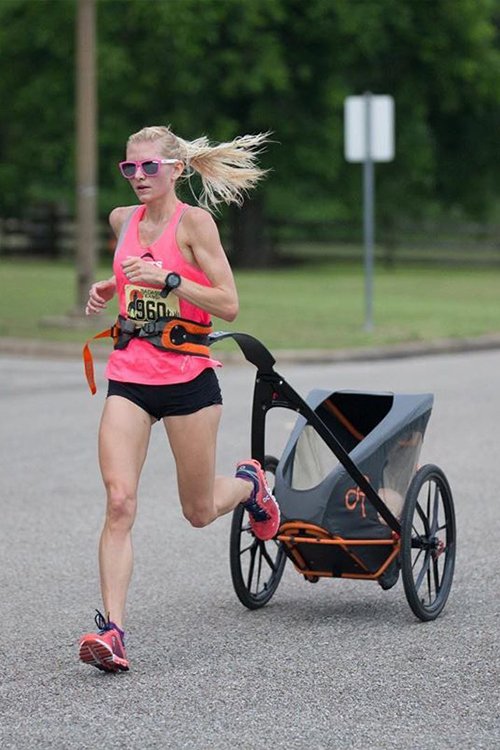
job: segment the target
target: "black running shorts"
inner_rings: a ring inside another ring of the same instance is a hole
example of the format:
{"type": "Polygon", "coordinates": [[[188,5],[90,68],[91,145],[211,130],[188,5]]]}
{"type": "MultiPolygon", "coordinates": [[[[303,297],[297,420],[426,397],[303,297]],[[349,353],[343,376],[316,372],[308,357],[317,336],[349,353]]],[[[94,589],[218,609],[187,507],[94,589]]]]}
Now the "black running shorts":
{"type": "Polygon", "coordinates": [[[194,413],[205,407],[223,403],[218,379],[213,369],[210,367],[205,369],[194,379],[188,382],[168,385],[147,385],[109,380],[107,396],[117,395],[127,399],[135,404],[157,420],[170,416],[180,416],[194,413]]]}

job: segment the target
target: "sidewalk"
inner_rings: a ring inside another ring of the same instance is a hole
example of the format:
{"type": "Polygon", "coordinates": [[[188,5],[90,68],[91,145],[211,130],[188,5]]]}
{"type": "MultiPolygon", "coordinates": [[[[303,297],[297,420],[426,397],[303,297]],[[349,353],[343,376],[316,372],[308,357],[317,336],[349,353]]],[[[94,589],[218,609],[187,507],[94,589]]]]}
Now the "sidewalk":
{"type": "MultiPolygon", "coordinates": [[[[395,358],[401,358],[437,354],[487,350],[500,348],[500,332],[476,337],[440,339],[424,342],[406,342],[383,346],[347,349],[337,349],[281,350],[272,352],[277,362],[318,363],[353,361],[366,361],[395,358]]],[[[81,359],[83,343],[67,342],[60,342],[45,340],[17,339],[0,336],[0,355],[7,355],[56,359],[81,359]]],[[[226,364],[236,364],[246,362],[235,344],[235,351],[221,351],[216,354],[217,359],[226,364]]],[[[106,360],[111,350],[110,342],[106,343],[95,342],[92,351],[95,360],[106,360]]]]}

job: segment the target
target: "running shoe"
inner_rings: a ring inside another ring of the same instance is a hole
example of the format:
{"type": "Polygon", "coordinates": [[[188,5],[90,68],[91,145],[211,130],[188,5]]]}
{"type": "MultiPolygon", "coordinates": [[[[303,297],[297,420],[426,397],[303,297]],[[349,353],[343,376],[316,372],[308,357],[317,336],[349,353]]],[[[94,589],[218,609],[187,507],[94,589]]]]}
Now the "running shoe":
{"type": "Polygon", "coordinates": [[[106,620],[102,613],[96,610],[95,622],[99,632],[86,634],[80,639],[79,650],[79,657],[81,661],[106,672],[128,671],[129,665],[124,645],[124,633],[112,621],[106,620]]]}
{"type": "Polygon", "coordinates": [[[262,541],[270,540],[276,535],[280,524],[280,509],[267,484],[265,473],[258,461],[251,459],[237,463],[236,478],[252,482],[254,489],[249,499],[243,504],[249,515],[250,525],[255,536],[262,541]]]}

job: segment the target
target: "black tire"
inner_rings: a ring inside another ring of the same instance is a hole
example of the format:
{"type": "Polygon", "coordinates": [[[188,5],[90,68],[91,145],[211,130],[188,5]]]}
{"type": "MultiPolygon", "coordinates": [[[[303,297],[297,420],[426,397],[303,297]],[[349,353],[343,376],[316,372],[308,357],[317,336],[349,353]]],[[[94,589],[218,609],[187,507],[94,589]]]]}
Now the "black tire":
{"type": "MultiPolygon", "coordinates": [[[[230,566],[232,580],[235,592],[243,605],[250,609],[257,609],[266,605],[275,592],[281,579],[286,561],[286,556],[282,544],[275,539],[265,542],[257,539],[252,532],[248,520],[248,514],[241,503],[233,512],[230,536],[230,566]]],[[[266,456],[264,466],[266,472],[274,476],[278,462],[274,456],[266,456]]],[[[274,484],[270,481],[270,487],[274,484]]]]}
{"type": "Polygon", "coordinates": [[[401,525],[401,562],[402,578],[408,603],[415,615],[424,622],[435,619],[443,609],[449,596],[453,578],[456,548],[456,526],[453,500],[451,490],[445,475],[439,467],[430,464],[422,467],[418,470],[411,482],[406,496],[401,525]]]}

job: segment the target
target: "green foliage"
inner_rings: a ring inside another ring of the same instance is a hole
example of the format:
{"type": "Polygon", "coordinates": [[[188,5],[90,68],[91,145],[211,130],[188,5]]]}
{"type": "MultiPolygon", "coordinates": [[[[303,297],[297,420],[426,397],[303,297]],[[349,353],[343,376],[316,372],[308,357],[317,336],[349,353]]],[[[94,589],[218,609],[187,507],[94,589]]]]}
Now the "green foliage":
{"type": "MultiPolygon", "coordinates": [[[[102,213],[132,197],[116,170],[128,134],[147,124],[168,123],[187,139],[204,133],[218,141],[246,132],[270,130],[275,134],[262,163],[273,170],[261,190],[267,217],[278,219],[359,219],[361,199],[360,167],[346,164],[343,155],[343,103],[346,96],[369,90],[395,96],[397,123],[397,160],[377,168],[377,207],[380,219],[389,224],[401,215],[447,212],[485,216],[499,198],[500,53],[498,36],[499,0],[191,0],[97,0],[98,52],[100,203],[102,213]]],[[[4,106],[0,115],[0,215],[21,212],[30,202],[73,202],[74,185],[75,24],[77,0],[2,0],[0,7],[0,93],[4,106]]]]}
{"type": "Polygon", "coordinates": [[[0,215],[21,210],[26,203],[59,201],[70,198],[73,179],[72,151],[71,144],[74,128],[74,0],[30,2],[23,0],[3,0],[0,4],[0,52],[1,56],[0,95],[3,105],[0,117],[0,215]]]}

